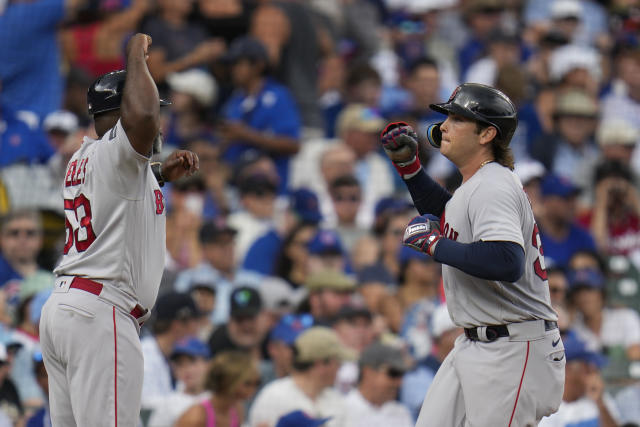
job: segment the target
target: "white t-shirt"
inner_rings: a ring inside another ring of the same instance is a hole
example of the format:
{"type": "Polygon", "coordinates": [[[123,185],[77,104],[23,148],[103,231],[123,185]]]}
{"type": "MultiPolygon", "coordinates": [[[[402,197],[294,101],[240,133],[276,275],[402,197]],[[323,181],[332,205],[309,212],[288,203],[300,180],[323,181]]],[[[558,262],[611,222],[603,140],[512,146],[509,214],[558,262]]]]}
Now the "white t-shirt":
{"type": "MultiPolygon", "coordinates": [[[[583,397],[573,402],[566,402],[563,400],[557,412],[547,417],[543,417],[537,427],[561,427],[584,426],[600,426],[599,417],[600,413],[598,407],[594,401],[586,397],[583,397]]],[[[609,394],[605,393],[603,396],[604,403],[611,417],[617,422],[620,417],[618,413],[613,400],[609,394]]]]}
{"type": "Polygon", "coordinates": [[[603,314],[601,330],[599,335],[594,334],[584,323],[582,318],[578,317],[574,323],[573,328],[581,339],[585,342],[588,348],[594,351],[601,351],[603,347],[622,346],[627,348],[635,344],[640,344],[640,316],[633,309],[625,308],[604,308],[603,314]]]}
{"type": "Polygon", "coordinates": [[[350,427],[413,427],[414,423],[409,411],[404,405],[396,401],[389,401],[378,407],[373,405],[363,397],[358,389],[354,389],[346,396],[347,416],[347,425],[350,427]]]}
{"type": "Polygon", "coordinates": [[[147,427],[173,427],[178,418],[192,406],[210,397],[210,393],[206,392],[196,395],[192,395],[177,391],[170,394],[161,399],[158,399],[157,404],[153,409],[147,427]]]}
{"type": "Polygon", "coordinates": [[[144,361],[144,370],[141,406],[146,409],[153,409],[167,397],[173,390],[171,375],[171,369],[169,363],[160,349],[154,336],[145,336],[141,341],[141,345],[144,361]]]}
{"type": "Polygon", "coordinates": [[[153,306],[156,299],[165,261],[165,211],[162,193],[150,167],[149,159],[134,150],[119,120],[116,125],[98,141],[85,137],[82,146],[74,154],[69,162],[63,186],[66,231],[67,235],[62,260],[54,271],[58,275],[72,275],[86,277],[100,282],[148,308],[153,306]]]}
{"type": "Polygon", "coordinates": [[[295,383],[291,376],[278,379],[266,385],[257,395],[249,411],[249,427],[259,427],[261,423],[266,423],[271,427],[275,426],[280,417],[296,410],[301,410],[313,418],[333,417],[327,422],[326,427],[347,427],[345,416],[345,408],[344,396],[332,388],[325,389],[315,400],[311,400],[295,383]]]}

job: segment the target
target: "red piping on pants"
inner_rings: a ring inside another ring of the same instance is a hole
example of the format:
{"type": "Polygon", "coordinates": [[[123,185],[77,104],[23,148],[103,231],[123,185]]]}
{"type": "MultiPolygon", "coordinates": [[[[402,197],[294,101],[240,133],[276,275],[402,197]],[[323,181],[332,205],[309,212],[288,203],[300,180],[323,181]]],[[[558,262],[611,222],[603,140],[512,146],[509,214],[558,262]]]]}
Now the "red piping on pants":
{"type": "Polygon", "coordinates": [[[531,342],[527,341],[527,349],[525,361],[521,377],[519,386],[511,416],[508,426],[511,427],[511,424],[514,416],[518,401],[526,369],[528,360],[530,343],[531,342]]]}

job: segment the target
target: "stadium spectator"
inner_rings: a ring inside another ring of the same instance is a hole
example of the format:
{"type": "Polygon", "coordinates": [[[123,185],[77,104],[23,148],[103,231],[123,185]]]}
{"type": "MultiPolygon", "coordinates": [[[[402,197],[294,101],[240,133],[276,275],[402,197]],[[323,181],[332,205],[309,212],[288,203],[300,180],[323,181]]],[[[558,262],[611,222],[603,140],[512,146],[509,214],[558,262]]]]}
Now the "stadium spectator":
{"type": "Polygon", "coordinates": [[[628,308],[610,308],[605,306],[605,278],[599,271],[587,268],[576,270],[569,272],[569,300],[577,310],[577,315],[572,324],[572,328],[578,336],[590,350],[601,352],[608,348],[620,347],[625,349],[627,358],[631,360],[640,360],[640,317],[636,311],[628,308]]]}
{"type": "Polygon", "coordinates": [[[191,407],[180,417],[175,425],[177,427],[205,427],[213,425],[224,425],[232,427],[239,427],[244,424],[246,419],[244,405],[254,394],[260,383],[259,373],[255,361],[250,354],[234,351],[227,351],[215,356],[206,375],[205,382],[205,388],[211,393],[211,397],[191,407]]]}
{"type": "Polygon", "coordinates": [[[300,121],[297,107],[287,88],[268,77],[268,62],[267,51],[261,42],[251,37],[243,37],[234,41],[224,59],[230,64],[234,91],[223,107],[222,118],[216,127],[227,148],[224,153],[225,162],[235,163],[245,151],[254,148],[270,155],[275,162],[280,180],[279,192],[283,192],[288,183],[289,157],[299,151],[300,121]]]}
{"type": "Polygon", "coordinates": [[[423,395],[430,385],[433,380],[438,369],[446,357],[453,348],[455,340],[463,333],[462,328],[456,327],[450,317],[446,304],[440,304],[433,312],[429,320],[429,332],[433,341],[433,345],[430,353],[424,358],[418,359],[410,371],[405,373],[400,391],[400,401],[410,409],[413,419],[416,420],[423,402],[423,395]]]}
{"type": "MultiPolygon", "coordinates": [[[[309,230],[309,239],[313,233],[313,226],[317,225],[322,219],[316,194],[309,190],[300,188],[289,194],[287,208],[275,225],[263,235],[256,239],[247,252],[242,265],[242,271],[260,275],[277,275],[293,283],[302,283],[305,279],[299,278],[295,281],[290,280],[288,271],[280,271],[276,272],[276,267],[287,260],[302,256],[308,239],[303,237],[303,245],[299,245],[298,242],[293,243],[296,247],[292,250],[284,249],[286,240],[287,247],[293,242],[289,239],[296,238],[297,230],[309,230]]],[[[287,262],[286,270],[293,268],[293,262],[287,262]]],[[[300,266],[306,265],[306,260],[299,262],[300,266]]]]}
{"type": "Polygon", "coordinates": [[[544,249],[545,260],[549,259],[552,264],[564,267],[572,255],[577,251],[583,249],[595,250],[595,243],[588,231],[577,225],[576,216],[576,196],[581,191],[569,181],[549,172],[543,179],[541,188],[542,192],[542,215],[537,220],[540,231],[541,242],[544,249]]]}
{"type": "MultiPolygon", "coordinates": [[[[33,373],[42,392],[46,396],[48,396],[48,375],[42,359],[42,354],[38,352],[33,355],[31,360],[33,373]]],[[[50,426],[51,422],[48,405],[48,398],[42,406],[33,412],[26,420],[25,427],[43,427],[50,426]]],[[[0,421],[0,425],[2,425],[2,421],[0,421]]]]}
{"type": "Polygon", "coordinates": [[[368,234],[367,229],[357,224],[357,218],[361,204],[362,193],[360,183],[354,175],[344,175],[337,178],[330,183],[329,192],[333,203],[336,220],[335,228],[345,246],[346,253],[351,254],[354,247],[358,240],[368,234]]]}
{"type": "Polygon", "coordinates": [[[208,347],[201,341],[196,338],[189,337],[181,340],[176,343],[169,357],[171,367],[177,384],[176,389],[159,401],[151,413],[146,427],[173,427],[178,418],[193,404],[209,397],[210,393],[203,388],[209,364],[210,354],[208,347]]]}
{"type": "Polygon", "coordinates": [[[43,245],[43,232],[41,215],[38,211],[30,210],[15,210],[4,216],[0,230],[0,288],[5,295],[10,307],[15,308],[18,304],[22,286],[25,281],[29,281],[28,287],[31,292],[36,292],[51,287],[54,279],[53,274],[39,266],[38,257],[43,245]]]}
{"type": "Polygon", "coordinates": [[[4,58],[0,63],[0,104],[3,109],[9,108],[15,111],[26,111],[35,113],[36,124],[50,113],[61,107],[63,92],[63,79],[60,71],[60,50],[56,32],[59,26],[65,19],[74,17],[76,12],[86,4],[86,0],[39,0],[34,2],[15,1],[3,3],[0,12],[0,58],[4,58]]]}
{"type": "Polygon", "coordinates": [[[294,345],[294,358],[293,371],[290,376],[275,380],[268,384],[258,393],[250,410],[248,423],[249,427],[273,426],[280,417],[295,410],[301,410],[315,417],[331,417],[326,427],[337,427],[345,425],[346,407],[343,396],[332,388],[341,361],[348,359],[353,359],[353,355],[340,341],[336,334],[329,328],[317,326],[308,329],[297,338],[294,345]]]}
{"type": "Polygon", "coordinates": [[[148,19],[142,26],[141,31],[151,36],[153,40],[148,59],[149,71],[157,83],[162,83],[171,73],[183,71],[198,66],[206,65],[222,55],[225,50],[225,43],[219,39],[210,39],[202,26],[197,23],[187,21],[193,7],[193,2],[176,2],[169,0],[160,0],[157,5],[158,9],[155,15],[148,19]]]}
{"type": "Polygon", "coordinates": [[[414,425],[414,421],[405,405],[396,400],[403,377],[407,369],[406,355],[399,349],[375,341],[361,353],[358,364],[360,371],[357,389],[352,389],[344,400],[349,409],[347,413],[347,425],[355,427],[382,426],[409,427],[414,425]]]}
{"type": "Polygon", "coordinates": [[[196,68],[168,75],[166,80],[171,91],[171,100],[172,104],[170,120],[164,138],[167,144],[178,147],[185,147],[188,141],[198,138],[213,140],[213,131],[209,123],[212,109],[217,99],[218,89],[216,80],[207,72],[196,68]]]}
{"type": "Polygon", "coordinates": [[[292,287],[297,288],[303,287],[306,282],[310,272],[309,267],[309,243],[316,234],[318,229],[316,225],[308,223],[301,223],[295,227],[285,236],[281,247],[277,253],[274,266],[274,275],[287,281],[292,287]]]}
{"type": "Polygon", "coordinates": [[[203,255],[203,262],[191,269],[187,269],[179,273],[175,281],[175,290],[182,292],[187,292],[193,289],[198,284],[213,285],[215,292],[215,306],[210,315],[210,321],[215,324],[222,324],[228,320],[230,311],[229,304],[235,276],[234,250],[236,231],[225,222],[223,218],[219,218],[205,222],[200,228],[198,236],[203,255]]]}
{"type": "Polygon", "coordinates": [[[591,174],[599,156],[599,151],[593,139],[596,130],[598,111],[598,104],[596,99],[582,91],[572,90],[559,95],[556,100],[554,115],[554,135],[544,135],[535,142],[532,148],[532,156],[539,161],[550,171],[570,181],[575,185],[585,190],[591,183],[591,174]]]}
{"type": "Polygon", "coordinates": [[[310,274],[320,271],[329,270],[340,272],[346,272],[350,271],[350,266],[348,256],[337,231],[328,227],[327,229],[319,229],[309,242],[308,247],[309,256],[308,259],[308,270],[310,274]]]}
{"type": "MultiPolygon", "coordinates": [[[[558,411],[551,415],[542,419],[539,424],[540,427],[568,427],[574,425],[586,425],[590,424],[605,427],[612,427],[617,426],[615,405],[612,400],[604,390],[604,385],[599,370],[604,365],[605,361],[601,355],[586,348],[584,343],[575,337],[565,335],[563,339],[564,349],[564,359],[566,357],[565,382],[563,398],[558,411]]],[[[560,364],[563,357],[563,352],[561,349],[549,356],[560,364]]]]}
{"type": "Polygon", "coordinates": [[[314,321],[313,317],[309,314],[289,314],[282,317],[278,323],[272,328],[269,334],[267,345],[267,353],[271,361],[273,370],[273,378],[265,378],[265,380],[269,380],[286,377],[292,374],[294,357],[294,343],[298,336],[313,325],[314,321]]]}
{"type": "Polygon", "coordinates": [[[142,409],[154,409],[165,397],[175,389],[175,378],[171,370],[169,359],[176,344],[184,338],[196,335],[199,313],[193,299],[186,293],[169,292],[159,296],[154,309],[155,317],[151,325],[151,334],[141,338],[141,345],[144,358],[144,372],[142,398],[142,409]]]}
{"type": "Polygon", "coordinates": [[[349,303],[356,289],[356,284],[354,280],[340,271],[330,270],[320,270],[310,275],[305,284],[307,290],[309,294],[308,301],[309,311],[318,325],[328,325],[339,311],[342,306],[349,303]]]}
{"type": "Polygon", "coordinates": [[[215,329],[209,338],[208,343],[211,353],[215,355],[221,352],[229,350],[243,351],[250,355],[258,362],[262,357],[262,345],[268,331],[268,327],[265,323],[265,319],[262,300],[259,292],[251,287],[241,286],[235,288],[230,296],[230,317],[227,323],[222,325],[215,329]]]}

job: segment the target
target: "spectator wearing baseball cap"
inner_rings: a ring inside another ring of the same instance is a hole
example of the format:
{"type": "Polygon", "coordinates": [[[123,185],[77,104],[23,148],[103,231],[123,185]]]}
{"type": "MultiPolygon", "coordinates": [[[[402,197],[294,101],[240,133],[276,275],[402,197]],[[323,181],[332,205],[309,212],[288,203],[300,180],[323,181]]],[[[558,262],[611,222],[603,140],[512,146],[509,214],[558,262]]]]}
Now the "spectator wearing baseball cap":
{"type": "Polygon", "coordinates": [[[249,425],[255,426],[260,424],[273,425],[283,416],[295,410],[300,410],[319,417],[332,417],[326,427],[336,427],[345,425],[346,407],[344,403],[344,397],[332,387],[335,381],[337,371],[342,361],[355,358],[353,352],[344,346],[336,334],[329,327],[315,326],[306,330],[296,338],[294,345],[294,354],[293,371],[290,376],[275,380],[265,386],[257,395],[249,413],[249,425]]]}
{"type": "Polygon", "coordinates": [[[375,341],[362,352],[359,361],[360,373],[358,387],[349,392],[346,398],[346,404],[349,409],[347,425],[355,427],[381,426],[410,427],[414,425],[414,421],[407,407],[396,400],[403,377],[408,368],[407,357],[401,349],[375,341]]]}
{"type": "Polygon", "coordinates": [[[542,179],[546,174],[546,170],[543,164],[537,160],[527,159],[528,160],[517,161],[515,164],[514,171],[520,180],[530,202],[535,219],[541,214],[542,204],[541,185],[542,179]]]}
{"type": "Polygon", "coordinates": [[[328,325],[343,305],[347,304],[353,296],[356,289],[356,284],[355,280],[341,272],[332,270],[322,270],[310,275],[305,284],[308,294],[308,303],[310,312],[318,324],[328,325]]]}
{"type": "Polygon", "coordinates": [[[634,150],[640,137],[640,131],[635,124],[625,119],[613,117],[601,120],[596,133],[596,140],[601,150],[602,157],[606,160],[611,160],[618,161],[630,166],[631,161],[634,150]]]}
{"type": "Polygon", "coordinates": [[[226,162],[233,164],[248,150],[257,149],[269,155],[275,162],[280,180],[278,192],[282,194],[288,185],[288,176],[289,160],[292,155],[298,152],[301,129],[301,121],[298,108],[288,88],[282,85],[269,77],[269,64],[267,51],[262,42],[252,36],[245,36],[234,39],[225,58],[230,67],[234,91],[223,107],[223,118],[218,125],[218,130],[223,142],[229,143],[223,156],[226,162]],[[247,103],[251,103],[251,114],[247,114],[247,103]]]}
{"type": "Polygon", "coordinates": [[[153,311],[151,327],[152,334],[144,337],[141,341],[142,353],[144,357],[144,373],[142,399],[142,408],[153,410],[165,396],[175,390],[175,386],[168,361],[176,343],[185,338],[196,334],[200,314],[195,303],[189,293],[169,292],[158,297],[153,311]]]}
{"type": "Polygon", "coordinates": [[[177,342],[174,346],[169,359],[174,377],[177,383],[176,389],[166,396],[153,410],[150,415],[148,426],[163,426],[174,425],[175,421],[192,405],[209,396],[204,387],[204,381],[208,369],[210,354],[208,347],[205,343],[194,337],[187,337],[177,342]]]}
{"type": "Polygon", "coordinates": [[[327,421],[331,419],[331,417],[319,418],[313,418],[301,410],[297,410],[282,416],[278,421],[275,427],[321,427],[326,424],[327,421]]]}
{"type": "Polygon", "coordinates": [[[329,192],[333,205],[336,221],[335,228],[348,253],[352,253],[355,245],[362,238],[368,235],[369,224],[365,227],[359,219],[362,199],[362,191],[360,181],[352,174],[345,174],[338,177],[329,183],[329,192]]]}
{"type": "MultiPolygon", "coordinates": [[[[235,278],[234,249],[237,232],[221,216],[203,223],[199,230],[198,237],[202,249],[203,259],[196,267],[180,272],[175,281],[174,288],[179,292],[204,293],[209,306],[211,297],[215,297],[215,304],[209,318],[214,325],[222,324],[228,320],[230,311],[229,300],[235,278]]],[[[202,298],[198,298],[201,303],[202,298]]]]}
{"type": "Polygon", "coordinates": [[[568,272],[569,289],[568,298],[579,314],[573,322],[572,327],[578,337],[592,350],[601,352],[606,348],[619,348],[626,352],[628,360],[640,360],[640,317],[635,310],[627,308],[606,306],[606,278],[600,271],[590,268],[577,269],[568,272]]]}
{"type": "Polygon", "coordinates": [[[618,425],[617,418],[618,414],[613,400],[605,390],[600,370],[606,364],[606,359],[601,355],[591,350],[576,335],[569,334],[564,336],[561,344],[556,352],[550,355],[552,362],[563,363],[566,358],[564,390],[561,403],[557,412],[541,420],[539,427],[586,425],[613,426],[618,425]]]}
{"type": "Polygon", "coordinates": [[[230,297],[230,317],[228,323],[220,326],[214,331],[208,341],[209,347],[213,356],[225,350],[238,350],[248,352],[258,360],[261,355],[261,345],[266,335],[267,328],[264,324],[263,303],[259,291],[249,286],[239,286],[234,289],[230,297]]]}
{"type": "Polygon", "coordinates": [[[294,354],[293,345],[298,336],[314,324],[314,319],[309,313],[302,314],[288,314],[282,317],[276,325],[271,330],[268,337],[267,348],[267,352],[272,363],[274,378],[282,378],[291,374],[293,366],[293,360],[294,354]]]}
{"type": "Polygon", "coordinates": [[[352,149],[355,155],[354,171],[341,171],[340,175],[348,173],[355,173],[361,185],[361,203],[358,218],[359,226],[370,227],[373,222],[375,205],[381,198],[391,196],[394,192],[394,177],[386,159],[379,151],[379,134],[385,123],[381,115],[375,109],[356,103],[347,105],[341,112],[337,120],[337,136],[344,144],[352,149]]]}
{"type": "Polygon", "coordinates": [[[595,241],[587,230],[577,224],[576,217],[576,196],[581,191],[568,180],[552,173],[548,173],[543,179],[541,184],[542,204],[541,215],[536,219],[539,227],[540,237],[544,251],[544,258],[555,265],[562,267],[566,266],[571,256],[576,252],[583,249],[596,250],[595,241]]]}
{"type": "Polygon", "coordinates": [[[310,241],[308,245],[309,255],[308,268],[310,273],[325,270],[344,271],[348,271],[348,256],[343,245],[339,234],[333,229],[319,229],[315,235],[310,241]]]}

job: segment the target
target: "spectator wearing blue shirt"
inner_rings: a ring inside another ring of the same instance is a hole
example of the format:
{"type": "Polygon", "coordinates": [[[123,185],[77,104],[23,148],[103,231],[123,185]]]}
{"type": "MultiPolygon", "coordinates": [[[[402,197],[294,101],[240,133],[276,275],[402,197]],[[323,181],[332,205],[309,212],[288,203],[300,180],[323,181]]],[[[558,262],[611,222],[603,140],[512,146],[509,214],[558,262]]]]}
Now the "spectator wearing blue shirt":
{"type": "Polygon", "coordinates": [[[243,274],[247,273],[266,276],[274,275],[277,259],[282,247],[285,237],[289,235],[299,224],[309,224],[316,225],[321,221],[322,216],[319,210],[319,204],[317,196],[310,190],[301,188],[290,193],[289,200],[289,208],[285,212],[285,216],[280,227],[273,227],[263,235],[256,240],[249,248],[242,264],[242,270],[243,274]]]}
{"type": "Polygon", "coordinates": [[[298,109],[288,89],[268,77],[268,58],[266,49],[262,43],[251,37],[242,37],[233,42],[224,58],[230,65],[234,91],[224,106],[222,113],[223,118],[218,125],[218,131],[227,148],[224,154],[224,160],[232,164],[238,160],[245,151],[255,148],[267,153],[274,159],[280,178],[280,194],[287,186],[289,158],[298,151],[301,123],[298,109]]]}
{"type": "MultiPolygon", "coordinates": [[[[21,116],[5,105],[0,105],[0,167],[4,167],[16,163],[24,163],[28,164],[39,163],[44,163],[56,152],[50,144],[44,132],[21,118],[21,116]]],[[[0,88],[0,96],[2,96],[2,91],[0,88]]]]}
{"type": "Polygon", "coordinates": [[[51,112],[61,107],[63,92],[63,81],[59,69],[59,49],[57,39],[58,26],[66,16],[71,15],[86,0],[37,0],[35,1],[9,1],[4,12],[0,12],[0,79],[2,86],[0,93],[0,104],[9,106],[14,109],[34,112],[41,119],[51,112]]]}
{"type": "MultiPolygon", "coordinates": [[[[594,239],[588,231],[577,225],[575,221],[576,207],[576,196],[581,191],[569,181],[551,173],[543,178],[541,186],[543,208],[542,213],[537,219],[540,229],[540,238],[544,252],[545,261],[551,260],[554,265],[565,267],[574,253],[580,250],[589,250],[596,251],[594,239]]],[[[537,237],[534,235],[532,244],[537,245],[537,237]]]]}

